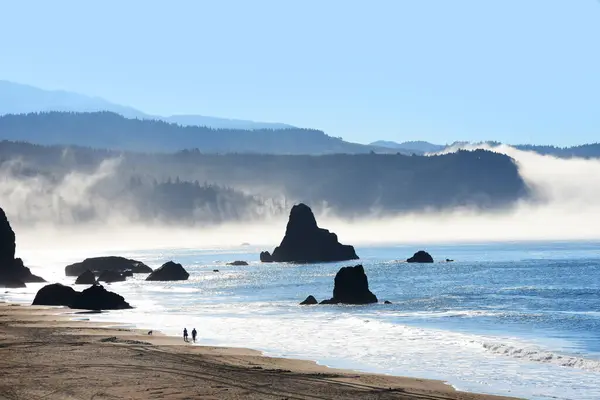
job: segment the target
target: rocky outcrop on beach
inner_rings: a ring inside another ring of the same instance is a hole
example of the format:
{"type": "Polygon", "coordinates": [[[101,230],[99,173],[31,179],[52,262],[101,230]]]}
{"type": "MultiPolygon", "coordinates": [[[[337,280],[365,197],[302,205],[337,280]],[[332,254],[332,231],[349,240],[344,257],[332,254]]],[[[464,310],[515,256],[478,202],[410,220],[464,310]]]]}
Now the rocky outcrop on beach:
{"type": "Polygon", "coordinates": [[[362,265],[357,265],[353,267],[351,266],[341,268],[336,275],[334,282],[333,298],[322,301],[321,304],[351,304],[358,305],[363,304],[378,303],[377,297],[369,290],[368,279],[365,273],[362,265]]]}
{"type": "Polygon", "coordinates": [[[8,288],[16,288],[25,287],[25,283],[36,282],[45,282],[44,279],[31,273],[30,269],[24,266],[23,261],[19,258],[15,258],[16,244],[16,236],[10,224],[4,211],[0,207],[0,286],[8,288]]]}
{"type": "Polygon", "coordinates": [[[47,285],[38,291],[33,301],[32,305],[62,306],[68,306],[73,303],[74,299],[79,293],[72,288],[58,283],[47,285]]]}
{"type": "Polygon", "coordinates": [[[71,305],[69,305],[70,308],[90,310],[111,310],[128,309],[132,308],[125,300],[123,297],[113,292],[108,291],[101,285],[94,285],[84,290],[75,297],[71,305]]]}
{"type": "Polygon", "coordinates": [[[248,262],[239,260],[234,261],[229,263],[227,263],[227,265],[232,266],[247,266],[249,265],[248,262]]]}
{"type": "Polygon", "coordinates": [[[96,278],[94,274],[90,270],[86,270],[86,271],[79,275],[76,280],[74,284],[79,284],[92,285],[96,283],[96,278]]]}
{"type": "Polygon", "coordinates": [[[151,273],[146,279],[146,281],[175,281],[186,280],[189,278],[189,274],[184,268],[181,264],[169,261],[151,273]]]}
{"type": "Polygon", "coordinates": [[[280,245],[276,247],[272,254],[268,252],[263,252],[259,255],[262,262],[303,262],[307,263],[322,262],[328,262],[352,260],[358,259],[353,246],[340,244],[336,234],[318,226],[312,210],[306,205],[302,203],[294,206],[291,210],[287,226],[285,235],[280,245]]]}
{"type": "Polygon", "coordinates": [[[100,282],[110,283],[117,282],[121,282],[126,280],[125,276],[119,272],[111,270],[105,270],[100,273],[97,280],[100,282]]]}
{"type": "Polygon", "coordinates": [[[406,260],[409,263],[433,263],[434,261],[431,255],[425,251],[421,250],[420,250],[411,257],[406,260]]]}
{"type": "Polygon", "coordinates": [[[76,309],[93,310],[107,310],[128,309],[132,308],[124,299],[123,297],[115,293],[108,291],[101,285],[94,285],[80,292],[76,291],[70,287],[57,283],[53,284],[47,285],[38,291],[32,304],[39,305],[65,306],[76,309]]]}
{"type": "Polygon", "coordinates": [[[310,295],[305,299],[305,300],[300,303],[300,305],[314,305],[318,304],[318,302],[314,296],[310,295]]]}
{"type": "Polygon", "coordinates": [[[89,270],[94,273],[98,274],[104,271],[116,271],[121,273],[128,270],[132,271],[134,273],[151,273],[152,269],[143,263],[139,261],[116,256],[108,256],[104,257],[87,258],[83,261],[69,265],[64,269],[67,276],[78,276],[87,270],[89,270]]]}

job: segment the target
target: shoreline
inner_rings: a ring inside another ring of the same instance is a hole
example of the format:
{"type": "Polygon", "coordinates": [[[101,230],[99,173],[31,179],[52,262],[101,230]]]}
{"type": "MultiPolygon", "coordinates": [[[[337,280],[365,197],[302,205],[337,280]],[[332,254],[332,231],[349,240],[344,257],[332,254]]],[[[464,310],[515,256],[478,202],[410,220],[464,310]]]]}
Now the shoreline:
{"type": "Polygon", "coordinates": [[[53,399],[140,399],[155,398],[178,399],[194,398],[227,399],[351,399],[355,398],[457,400],[507,400],[516,398],[462,392],[441,381],[393,376],[330,368],[313,361],[270,357],[257,350],[232,347],[221,347],[186,344],[179,338],[165,335],[157,331],[150,335],[141,329],[119,328],[119,322],[108,328],[109,323],[74,319],[79,316],[85,318],[86,313],[59,307],[42,307],[0,302],[0,365],[6,373],[0,374],[0,399],[40,398],[53,399]]]}

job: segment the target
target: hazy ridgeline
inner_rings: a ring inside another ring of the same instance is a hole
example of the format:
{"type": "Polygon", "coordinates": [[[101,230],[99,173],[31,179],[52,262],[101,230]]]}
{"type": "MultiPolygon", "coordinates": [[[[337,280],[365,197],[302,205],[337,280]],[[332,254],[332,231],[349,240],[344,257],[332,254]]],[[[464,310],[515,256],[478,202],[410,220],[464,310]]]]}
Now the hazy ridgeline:
{"type": "Polygon", "coordinates": [[[112,112],[45,112],[0,116],[0,139],[22,141],[45,145],[73,145],[124,151],[153,152],[172,152],[199,147],[203,152],[218,153],[302,154],[368,153],[372,151],[387,153],[413,153],[400,149],[390,149],[347,142],[339,138],[332,137],[319,130],[290,127],[270,129],[264,128],[251,130],[238,128],[220,129],[203,126],[187,125],[183,116],[167,122],[163,120],[127,118],[112,112]]]}
{"type": "Polygon", "coordinates": [[[23,222],[46,220],[62,224],[114,219],[129,221],[189,224],[262,219],[287,213],[291,204],[302,201],[312,205],[317,212],[342,217],[355,217],[462,208],[485,210],[506,208],[528,195],[528,190],[513,160],[507,156],[483,150],[465,151],[430,157],[368,154],[358,155],[294,156],[247,154],[203,154],[196,150],[167,154],[143,154],[58,146],[49,147],[4,141],[0,143],[1,192],[5,208],[23,222]]]}

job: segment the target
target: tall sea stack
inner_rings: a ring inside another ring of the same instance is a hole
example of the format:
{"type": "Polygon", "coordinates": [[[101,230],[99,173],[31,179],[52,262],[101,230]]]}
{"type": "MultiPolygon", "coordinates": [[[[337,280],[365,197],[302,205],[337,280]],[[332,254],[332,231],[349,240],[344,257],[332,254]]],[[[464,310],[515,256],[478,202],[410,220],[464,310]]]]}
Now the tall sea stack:
{"type": "Polygon", "coordinates": [[[358,259],[353,246],[340,244],[336,234],[324,229],[318,227],[316,220],[312,211],[307,205],[301,203],[292,207],[290,214],[285,235],[280,245],[276,247],[272,254],[268,252],[262,252],[260,256],[261,261],[266,262],[290,262],[309,263],[343,261],[358,259]]]}
{"type": "Polygon", "coordinates": [[[25,283],[34,282],[45,282],[45,280],[37,276],[33,275],[29,269],[23,265],[23,261],[19,258],[15,259],[16,243],[16,236],[11,226],[3,209],[0,207],[0,286],[9,288],[24,287],[25,283]]]}

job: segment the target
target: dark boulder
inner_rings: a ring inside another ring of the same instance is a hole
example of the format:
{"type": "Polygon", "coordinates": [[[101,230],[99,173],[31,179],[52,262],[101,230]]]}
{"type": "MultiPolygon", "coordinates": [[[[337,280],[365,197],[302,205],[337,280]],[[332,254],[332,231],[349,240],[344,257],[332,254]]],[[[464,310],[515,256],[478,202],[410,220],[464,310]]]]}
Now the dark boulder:
{"type": "Polygon", "coordinates": [[[318,301],[311,295],[309,295],[304,301],[299,304],[302,305],[314,305],[318,304],[318,301]]]}
{"type": "Polygon", "coordinates": [[[454,260],[452,259],[446,259],[446,262],[454,262],[454,260]]]}
{"type": "Polygon", "coordinates": [[[100,273],[98,277],[98,282],[107,282],[105,283],[121,282],[127,280],[125,279],[127,278],[117,271],[105,270],[100,273]]]}
{"type": "Polygon", "coordinates": [[[175,263],[173,261],[169,261],[151,273],[146,279],[146,281],[170,281],[187,280],[189,277],[189,273],[185,270],[181,264],[175,263]]]}
{"type": "Polygon", "coordinates": [[[89,288],[84,290],[76,295],[69,307],[74,309],[95,310],[111,310],[128,309],[132,308],[124,299],[123,297],[115,293],[108,291],[101,285],[94,285],[89,288]]]}
{"type": "Polygon", "coordinates": [[[307,205],[301,203],[294,206],[291,210],[287,226],[285,235],[280,245],[276,247],[272,254],[268,252],[262,252],[260,256],[261,261],[266,262],[305,262],[309,263],[318,262],[328,262],[352,260],[358,259],[353,246],[339,244],[336,234],[324,229],[318,227],[316,220],[312,211],[307,205]]]}
{"type": "Polygon", "coordinates": [[[96,274],[106,270],[111,271],[124,272],[122,271],[130,270],[134,273],[151,273],[152,269],[143,263],[139,261],[116,256],[108,256],[106,257],[102,257],[88,258],[81,262],[72,264],[65,267],[65,272],[67,276],[78,276],[87,270],[89,270],[96,274]]]}
{"type": "Polygon", "coordinates": [[[264,251],[260,253],[260,260],[261,262],[266,263],[273,262],[273,258],[270,253],[271,252],[265,251],[264,251]]]}
{"type": "Polygon", "coordinates": [[[89,270],[87,270],[78,276],[75,282],[75,284],[79,284],[92,285],[96,283],[96,278],[94,274],[89,270]]]}
{"type": "Polygon", "coordinates": [[[227,265],[232,266],[247,266],[249,265],[248,262],[244,261],[236,260],[238,261],[232,261],[234,262],[227,263],[227,265]]]}
{"type": "Polygon", "coordinates": [[[0,207],[0,286],[9,288],[22,287],[25,283],[36,282],[44,282],[46,281],[42,278],[32,274],[29,268],[25,267],[21,258],[15,258],[16,244],[16,237],[4,211],[0,207]]]}
{"type": "Polygon", "coordinates": [[[422,250],[421,250],[416,253],[410,258],[406,260],[409,263],[433,263],[434,261],[431,255],[428,253],[422,250]]]}
{"type": "Polygon", "coordinates": [[[70,287],[57,283],[55,284],[47,285],[38,291],[32,304],[37,305],[67,306],[74,309],[95,310],[104,310],[127,309],[132,308],[124,299],[123,297],[115,293],[107,291],[102,285],[93,285],[81,292],[76,291],[70,287]]]}
{"type": "Polygon", "coordinates": [[[392,302],[386,300],[384,303],[384,304],[389,305],[393,304],[392,303],[392,302]]]}
{"type": "Polygon", "coordinates": [[[377,303],[378,299],[369,289],[368,284],[368,280],[362,265],[358,265],[353,267],[344,267],[340,269],[336,275],[334,282],[333,298],[320,303],[322,304],[364,304],[377,303]]]}
{"type": "Polygon", "coordinates": [[[22,281],[26,283],[42,283],[46,282],[44,279],[31,273],[30,269],[24,266],[22,259],[16,257],[12,264],[12,268],[9,269],[11,275],[17,279],[22,281]]]}
{"type": "Polygon", "coordinates": [[[73,303],[74,299],[79,293],[72,288],[58,283],[47,285],[38,291],[33,301],[32,305],[64,306],[68,306],[73,303]]]}
{"type": "Polygon", "coordinates": [[[340,301],[337,300],[332,298],[333,299],[327,299],[320,302],[319,304],[324,305],[333,305],[340,304],[340,301]]]}

